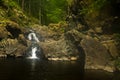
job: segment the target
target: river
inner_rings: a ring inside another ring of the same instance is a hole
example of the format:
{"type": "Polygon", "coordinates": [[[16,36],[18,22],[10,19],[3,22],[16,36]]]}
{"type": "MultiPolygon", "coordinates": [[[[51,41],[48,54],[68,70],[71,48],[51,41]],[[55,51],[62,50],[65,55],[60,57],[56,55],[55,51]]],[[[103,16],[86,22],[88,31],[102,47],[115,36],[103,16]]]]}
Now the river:
{"type": "Polygon", "coordinates": [[[119,76],[115,75],[117,74],[110,73],[100,70],[85,70],[85,72],[81,71],[79,62],[75,61],[42,61],[38,59],[0,59],[0,80],[120,80],[119,76]]]}

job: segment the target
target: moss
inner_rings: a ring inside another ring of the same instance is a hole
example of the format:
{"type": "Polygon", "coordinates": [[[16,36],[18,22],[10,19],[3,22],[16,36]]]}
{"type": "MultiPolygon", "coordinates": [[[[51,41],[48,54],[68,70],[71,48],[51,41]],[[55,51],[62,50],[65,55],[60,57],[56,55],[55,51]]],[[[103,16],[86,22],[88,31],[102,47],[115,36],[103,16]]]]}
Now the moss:
{"type": "Polygon", "coordinates": [[[59,33],[57,34],[61,34],[65,32],[65,30],[68,26],[66,22],[64,21],[60,21],[60,22],[56,24],[54,23],[49,24],[49,29],[53,31],[59,33]]]}
{"type": "Polygon", "coordinates": [[[20,10],[20,8],[17,3],[12,0],[2,0],[2,4],[7,7],[9,8],[7,9],[11,8],[15,8],[20,10]]]}

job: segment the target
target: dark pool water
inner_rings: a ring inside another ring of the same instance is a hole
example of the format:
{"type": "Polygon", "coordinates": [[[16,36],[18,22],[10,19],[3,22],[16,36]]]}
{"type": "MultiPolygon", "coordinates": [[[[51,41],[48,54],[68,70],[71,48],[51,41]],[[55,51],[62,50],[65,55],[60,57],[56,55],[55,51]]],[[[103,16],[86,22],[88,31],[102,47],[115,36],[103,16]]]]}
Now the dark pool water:
{"type": "Polygon", "coordinates": [[[0,59],[0,80],[120,80],[119,75],[114,74],[99,70],[85,70],[85,72],[84,74],[81,68],[80,70],[80,66],[79,62],[62,61],[61,62],[59,61],[41,61],[37,59],[36,60],[26,59],[0,59]]]}

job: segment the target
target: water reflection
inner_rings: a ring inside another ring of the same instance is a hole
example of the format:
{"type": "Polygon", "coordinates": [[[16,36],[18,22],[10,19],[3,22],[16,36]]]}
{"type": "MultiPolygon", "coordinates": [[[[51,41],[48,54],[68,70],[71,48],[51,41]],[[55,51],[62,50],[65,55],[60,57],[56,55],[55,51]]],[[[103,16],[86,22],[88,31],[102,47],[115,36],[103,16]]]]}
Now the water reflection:
{"type": "Polygon", "coordinates": [[[31,62],[31,71],[35,71],[36,63],[36,59],[32,59],[31,62]]]}
{"type": "Polygon", "coordinates": [[[0,60],[0,80],[115,80],[120,80],[120,77],[118,77],[119,75],[117,77],[116,73],[114,76],[112,73],[110,73],[100,70],[86,70],[84,75],[84,79],[83,78],[83,73],[81,71],[81,67],[79,63],[80,62],[73,62],[75,61],[71,62],[67,61],[62,62],[58,61],[59,62],[53,61],[42,61],[38,59],[16,59],[18,60],[14,59],[16,60],[0,60]]]}

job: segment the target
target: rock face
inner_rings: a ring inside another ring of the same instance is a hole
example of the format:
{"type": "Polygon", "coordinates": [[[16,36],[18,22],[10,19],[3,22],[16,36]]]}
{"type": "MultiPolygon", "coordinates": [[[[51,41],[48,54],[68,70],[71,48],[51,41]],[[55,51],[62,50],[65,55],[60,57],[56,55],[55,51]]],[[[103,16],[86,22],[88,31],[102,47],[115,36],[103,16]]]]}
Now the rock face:
{"type": "Polygon", "coordinates": [[[28,44],[26,42],[26,38],[25,40],[22,29],[23,28],[19,28],[21,27],[16,23],[12,21],[3,21],[5,22],[1,23],[0,28],[0,35],[1,33],[0,38],[0,50],[1,52],[0,57],[4,57],[2,58],[7,57],[18,57],[23,56],[24,53],[27,47],[28,46],[24,44],[28,44]]]}
{"type": "Polygon", "coordinates": [[[43,26],[45,27],[37,27],[37,25],[34,25],[34,26],[33,30],[37,31],[35,32],[42,36],[42,38],[39,43],[39,45],[40,45],[42,49],[44,54],[45,54],[45,57],[49,60],[77,60],[79,57],[79,53],[75,46],[67,40],[63,34],[56,34],[58,33],[50,30],[48,29],[50,28],[43,26]]]}
{"type": "Polygon", "coordinates": [[[27,44],[25,39],[23,39],[24,36],[23,35],[24,34],[23,27],[24,26],[27,24],[28,24],[28,17],[22,12],[24,11],[20,11],[22,10],[18,8],[19,6],[15,3],[12,1],[9,0],[5,1],[7,0],[3,0],[1,1],[0,2],[0,57],[6,58],[7,57],[15,57],[22,56],[24,53],[27,47],[27,45],[25,44],[27,44]],[[10,7],[9,3],[13,3],[15,4],[10,7]],[[22,35],[22,37],[20,36],[22,35]]]}
{"type": "MultiPolygon", "coordinates": [[[[93,36],[92,37],[87,34],[80,33],[80,32],[76,30],[72,30],[66,33],[66,37],[71,41],[72,44],[76,46],[76,49],[78,49],[80,55],[78,56],[80,56],[80,60],[84,61],[85,67],[87,69],[99,69],[106,70],[110,72],[113,72],[114,71],[113,64],[111,60],[112,58],[111,54],[113,54],[111,50],[110,52],[111,49],[106,48],[97,37],[93,36]],[[80,52],[83,50],[83,53],[80,52]]],[[[116,55],[115,53],[114,55],[116,55]]]]}
{"type": "Polygon", "coordinates": [[[112,70],[112,65],[110,64],[111,62],[111,57],[108,51],[105,46],[104,46],[98,41],[97,41],[91,37],[90,36],[86,36],[81,42],[81,46],[82,46],[85,52],[86,58],[85,64],[85,68],[90,69],[88,68],[93,69],[91,68],[96,69],[103,69],[108,71],[112,71],[113,69],[112,70]]]}
{"type": "MultiPolygon", "coordinates": [[[[117,57],[118,55],[118,51],[115,44],[114,40],[110,40],[110,38],[104,38],[100,36],[95,35],[94,31],[84,32],[84,33],[76,29],[73,29],[68,31],[63,34],[64,33],[58,34],[56,32],[49,30],[49,28],[45,26],[33,25],[36,26],[32,29],[39,35],[40,42],[38,42],[39,45],[42,49],[45,56],[48,60],[69,60],[67,61],[74,60],[79,60],[83,67],[85,66],[86,69],[101,69],[106,70],[111,72],[114,70],[112,61],[111,61],[112,59],[117,57]]],[[[24,33],[27,33],[27,30],[22,31],[17,25],[13,23],[10,23],[6,25],[1,29],[3,33],[3,35],[0,35],[0,41],[1,39],[0,46],[0,57],[6,57],[10,56],[15,57],[23,57],[27,49],[31,44],[25,37],[24,33]],[[15,33],[14,30],[17,30],[15,33]]]]}
{"type": "Polygon", "coordinates": [[[117,49],[115,44],[113,40],[112,41],[110,37],[103,36],[105,35],[100,36],[96,35],[94,30],[92,31],[89,30],[85,32],[80,31],[77,29],[73,29],[66,32],[64,34],[58,35],[57,32],[56,32],[49,30],[49,27],[34,27],[34,30],[45,39],[39,43],[39,44],[43,50],[44,53],[46,58],[49,60],[56,60],[54,61],[61,60],[79,60],[82,65],[85,66],[85,69],[99,69],[106,70],[110,72],[113,72],[114,70],[114,64],[112,60],[118,56],[117,49]]]}
{"type": "Polygon", "coordinates": [[[77,60],[78,59],[78,55],[79,53],[77,49],[76,50],[74,46],[69,44],[66,40],[62,39],[63,40],[53,41],[54,40],[48,41],[41,43],[42,49],[43,47],[43,51],[45,54],[47,59],[48,57],[48,60],[77,60]]]}
{"type": "Polygon", "coordinates": [[[3,56],[8,57],[18,57],[23,56],[23,54],[25,51],[26,47],[23,45],[19,43],[17,39],[5,39],[7,40],[2,40],[2,42],[0,42],[0,47],[1,53],[2,51],[1,57],[5,57],[3,56]]]}

